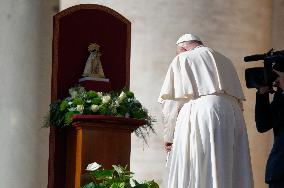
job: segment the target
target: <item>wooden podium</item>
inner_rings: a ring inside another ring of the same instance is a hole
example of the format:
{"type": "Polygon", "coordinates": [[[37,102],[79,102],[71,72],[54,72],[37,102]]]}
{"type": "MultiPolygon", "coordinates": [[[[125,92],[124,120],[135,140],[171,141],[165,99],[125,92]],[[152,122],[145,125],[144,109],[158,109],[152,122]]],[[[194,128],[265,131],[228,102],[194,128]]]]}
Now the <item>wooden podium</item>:
{"type": "Polygon", "coordinates": [[[84,180],[84,170],[88,164],[95,162],[102,164],[104,169],[112,168],[112,164],[118,164],[129,167],[130,161],[131,139],[131,133],[137,128],[145,123],[144,121],[127,118],[116,117],[100,115],[77,115],[73,117],[73,124],[74,128],[68,130],[67,143],[67,157],[66,180],[66,187],[75,188],[79,188],[81,183],[86,183],[84,180]]]}
{"type": "MultiPolygon", "coordinates": [[[[51,99],[53,101],[64,98],[68,96],[68,89],[76,85],[84,70],[85,63],[88,56],[87,48],[90,43],[96,43],[100,45],[100,49],[102,53],[101,61],[105,76],[109,79],[109,83],[99,82],[87,82],[82,84],[87,90],[91,90],[107,92],[120,90],[124,88],[129,88],[130,66],[130,22],[120,14],[109,8],[103,6],[91,4],[84,4],[75,6],[58,13],[54,17],[53,50],[52,77],[51,99]]],[[[143,125],[144,121],[127,118],[122,118],[109,116],[87,115],[77,115],[73,117],[73,127],[62,130],[58,130],[53,127],[50,128],[49,159],[48,188],[79,188],[84,178],[83,174],[87,164],[94,162],[102,164],[104,168],[110,168],[112,164],[128,165],[129,168],[131,142],[130,137],[131,133],[139,126],[143,125]]]]}

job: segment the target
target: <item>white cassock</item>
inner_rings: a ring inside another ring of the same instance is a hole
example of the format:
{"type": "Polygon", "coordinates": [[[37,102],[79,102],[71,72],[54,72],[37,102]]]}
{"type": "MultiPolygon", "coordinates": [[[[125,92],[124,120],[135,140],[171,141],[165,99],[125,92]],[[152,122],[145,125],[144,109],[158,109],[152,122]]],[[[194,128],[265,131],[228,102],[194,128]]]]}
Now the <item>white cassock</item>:
{"type": "Polygon", "coordinates": [[[175,57],[168,70],[158,101],[163,104],[163,112],[165,128],[165,135],[164,140],[167,142],[173,142],[169,165],[169,171],[168,188],[253,188],[253,181],[247,132],[242,112],[242,103],[244,97],[238,77],[232,62],[227,58],[221,54],[207,47],[202,46],[190,51],[184,52],[175,57]]]}

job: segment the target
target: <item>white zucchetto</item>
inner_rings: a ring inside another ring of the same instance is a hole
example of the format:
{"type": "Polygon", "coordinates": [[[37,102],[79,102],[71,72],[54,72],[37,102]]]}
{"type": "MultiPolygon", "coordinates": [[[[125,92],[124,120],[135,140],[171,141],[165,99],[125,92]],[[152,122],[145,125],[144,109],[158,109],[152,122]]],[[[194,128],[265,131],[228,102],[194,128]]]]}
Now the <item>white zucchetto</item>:
{"type": "Polygon", "coordinates": [[[198,36],[191,34],[185,34],[183,35],[177,40],[176,44],[183,43],[181,42],[196,41],[201,41],[201,40],[198,36]]]}

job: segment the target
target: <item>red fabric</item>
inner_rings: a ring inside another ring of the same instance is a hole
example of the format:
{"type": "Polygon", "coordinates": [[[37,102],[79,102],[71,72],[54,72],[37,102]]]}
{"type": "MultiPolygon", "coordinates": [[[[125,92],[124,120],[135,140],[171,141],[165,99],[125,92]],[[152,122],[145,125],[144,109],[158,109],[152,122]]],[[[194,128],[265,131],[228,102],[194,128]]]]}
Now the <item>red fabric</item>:
{"type": "Polygon", "coordinates": [[[112,90],[112,88],[111,83],[107,82],[91,81],[84,81],[80,82],[80,85],[86,88],[88,89],[86,90],[94,90],[103,92],[107,92],[112,90]]]}
{"type": "Polygon", "coordinates": [[[128,125],[132,125],[139,126],[144,125],[146,122],[143,120],[136,119],[130,118],[120,117],[105,115],[73,115],[73,117],[72,118],[74,123],[72,124],[76,126],[76,124],[75,122],[79,121],[83,121],[96,122],[103,121],[112,122],[116,124],[128,125]]]}

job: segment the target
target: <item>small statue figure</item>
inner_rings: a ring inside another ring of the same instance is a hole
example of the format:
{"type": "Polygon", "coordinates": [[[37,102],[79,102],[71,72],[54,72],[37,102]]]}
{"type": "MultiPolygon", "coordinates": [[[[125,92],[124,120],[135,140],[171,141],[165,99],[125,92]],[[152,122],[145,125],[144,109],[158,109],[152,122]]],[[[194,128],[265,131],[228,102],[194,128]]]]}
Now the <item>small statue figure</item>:
{"type": "Polygon", "coordinates": [[[101,78],[105,78],[105,77],[102,66],[100,59],[101,55],[101,53],[99,50],[100,46],[98,44],[94,43],[90,43],[89,47],[88,45],[88,50],[90,53],[90,54],[87,60],[84,71],[82,76],[85,77],[101,78]]]}

